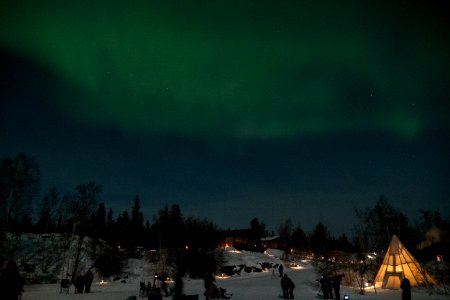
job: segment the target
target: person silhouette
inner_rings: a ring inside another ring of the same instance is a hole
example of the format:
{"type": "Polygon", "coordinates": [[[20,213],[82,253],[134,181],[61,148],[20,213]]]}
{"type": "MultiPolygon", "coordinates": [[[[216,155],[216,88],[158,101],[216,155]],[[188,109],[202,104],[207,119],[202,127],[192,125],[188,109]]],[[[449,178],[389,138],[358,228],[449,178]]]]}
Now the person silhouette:
{"type": "Polygon", "coordinates": [[[405,277],[402,281],[400,287],[402,290],[402,300],[411,300],[411,285],[409,280],[405,277]]]}
{"type": "Polygon", "coordinates": [[[91,286],[94,278],[94,276],[91,270],[88,270],[84,277],[84,285],[85,287],[84,292],[86,293],[90,293],[91,286]]]}
{"type": "Polygon", "coordinates": [[[2,299],[9,300],[17,300],[19,296],[23,291],[24,279],[20,274],[17,265],[13,260],[8,260],[5,265],[1,272],[0,279],[0,289],[2,293],[2,299]]]}
{"type": "Polygon", "coordinates": [[[285,299],[289,299],[289,279],[287,275],[285,274],[284,274],[281,280],[281,286],[284,300],[285,299]]]}

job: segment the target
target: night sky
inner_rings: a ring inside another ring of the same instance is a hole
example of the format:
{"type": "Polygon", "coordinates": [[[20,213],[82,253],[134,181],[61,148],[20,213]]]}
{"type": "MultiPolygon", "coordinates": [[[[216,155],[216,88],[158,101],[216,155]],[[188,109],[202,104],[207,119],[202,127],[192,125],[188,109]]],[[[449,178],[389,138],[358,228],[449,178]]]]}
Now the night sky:
{"type": "Polygon", "coordinates": [[[79,1],[3,1],[0,6],[0,158],[13,158],[21,151],[40,162],[42,193],[55,186],[62,194],[74,192],[77,185],[93,181],[104,186],[100,200],[117,213],[131,209],[135,195],[139,195],[145,218],[151,220],[154,214],[165,205],[180,204],[183,214],[211,219],[223,229],[247,227],[255,216],[275,230],[287,217],[308,232],[320,221],[334,234],[349,233],[355,219],[353,208],[372,207],[382,194],[412,220],[419,216],[418,209],[438,210],[445,219],[450,217],[450,23],[450,8],[446,1],[79,1]]]}

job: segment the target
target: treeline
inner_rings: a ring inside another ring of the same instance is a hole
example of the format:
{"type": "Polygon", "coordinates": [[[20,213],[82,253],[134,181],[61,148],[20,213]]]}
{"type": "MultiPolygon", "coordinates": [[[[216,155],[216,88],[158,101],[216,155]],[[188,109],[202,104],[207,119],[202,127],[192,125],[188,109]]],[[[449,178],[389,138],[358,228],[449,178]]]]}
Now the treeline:
{"type": "MultiPolygon", "coordinates": [[[[83,237],[88,236],[95,240],[103,240],[117,248],[127,249],[129,256],[140,247],[148,249],[171,249],[177,253],[195,251],[205,253],[214,248],[224,234],[212,221],[183,215],[179,205],[165,206],[154,214],[152,221],[146,220],[141,210],[141,200],[137,195],[130,203],[130,211],[125,210],[114,217],[114,212],[102,202],[97,202],[102,191],[101,185],[93,182],[78,185],[73,193],[61,195],[56,189],[51,189],[39,200],[39,165],[34,159],[20,153],[16,158],[1,159],[0,164],[0,221],[2,235],[6,232],[20,233],[22,232],[71,234],[83,237]],[[32,210],[34,202],[37,208],[32,210]]],[[[353,237],[343,235],[333,238],[325,224],[319,222],[311,232],[307,233],[298,225],[294,227],[293,220],[287,220],[279,226],[275,234],[281,236],[282,246],[287,252],[293,249],[297,251],[312,251],[316,253],[327,253],[331,251],[360,252],[378,251],[383,252],[388,246],[391,236],[395,234],[411,249],[416,249],[424,259],[432,259],[435,254],[450,253],[450,230],[449,222],[441,217],[437,211],[420,210],[420,219],[411,224],[402,211],[391,205],[386,197],[381,196],[373,206],[355,211],[353,237]]],[[[261,250],[259,239],[268,235],[265,224],[254,217],[250,222],[250,248],[261,250]]]]}
{"type": "Polygon", "coordinates": [[[67,237],[75,243],[74,267],[69,273],[78,274],[81,254],[87,250],[93,258],[97,267],[101,268],[104,274],[116,273],[118,258],[139,256],[143,249],[157,249],[155,260],[164,259],[166,264],[174,266],[182,272],[188,271],[193,274],[215,269],[220,259],[214,251],[220,237],[220,232],[214,223],[208,220],[194,217],[184,217],[178,205],[166,206],[155,213],[152,221],[145,220],[141,207],[141,200],[137,195],[130,203],[130,210],[125,210],[114,217],[114,211],[98,200],[102,192],[102,186],[94,182],[78,185],[73,193],[61,195],[56,188],[52,188],[39,200],[39,165],[35,160],[22,154],[12,159],[1,159],[0,164],[0,262],[12,257],[16,246],[7,238],[7,234],[35,233],[40,235],[59,234],[67,237]],[[92,242],[86,243],[86,236],[92,242]],[[108,250],[104,248],[106,243],[108,250]]]}
{"type": "Polygon", "coordinates": [[[61,195],[55,187],[51,189],[40,199],[36,198],[39,193],[39,164],[32,158],[19,154],[15,159],[1,159],[0,164],[0,220],[3,232],[44,234],[49,233],[74,234],[103,240],[123,249],[136,249],[136,247],[155,248],[186,248],[188,240],[194,247],[211,248],[217,241],[217,226],[210,221],[192,217],[184,217],[179,206],[175,204],[170,207],[166,206],[158,211],[153,217],[153,221],[145,220],[141,207],[141,200],[137,195],[130,203],[130,211],[126,210],[120,213],[115,218],[113,210],[98,200],[102,192],[102,186],[94,182],[78,185],[73,193],[61,195]]]}

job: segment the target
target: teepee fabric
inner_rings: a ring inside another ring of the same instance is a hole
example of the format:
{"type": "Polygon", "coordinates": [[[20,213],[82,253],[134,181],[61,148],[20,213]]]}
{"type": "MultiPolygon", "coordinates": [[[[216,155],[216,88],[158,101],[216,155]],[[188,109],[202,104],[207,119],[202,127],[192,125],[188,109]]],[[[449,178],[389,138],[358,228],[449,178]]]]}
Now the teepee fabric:
{"type": "Polygon", "coordinates": [[[382,264],[375,279],[375,286],[378,287],[390,289],[399,289],[401,281],[405,277],[409,279],[411,286],[426,286],[433,283],[432,277],[421,267],[417,261],[404,246],[400,241],[396,235],[394,235],[390,243],[389,247],[382,264]]]}

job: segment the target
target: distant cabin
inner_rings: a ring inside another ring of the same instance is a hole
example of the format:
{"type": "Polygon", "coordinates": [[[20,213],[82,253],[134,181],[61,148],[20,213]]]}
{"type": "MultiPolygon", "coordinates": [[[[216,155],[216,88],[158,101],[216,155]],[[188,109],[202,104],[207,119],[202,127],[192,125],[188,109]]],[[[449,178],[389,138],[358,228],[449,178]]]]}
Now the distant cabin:
{"type": "Polygon", "coordinates": [[[250,229],[238,229],[236,230],[229,230],[225,231],[222,233],[222,237],[220,245],[222,247],[249,247],[252,245],[253,237],[252,239],[253,231],[250,229]]]}
{"type": "Polygon", "coordinates": [[[280,236],[271,236],[273,237],[269,237],[261,238],[261,242],[263,247],[267,249],[282,249],[283,246],[282,241],[280,236]]]}
{"type": "Polygon", "coordinates": [[[279,236],[267,237],[259,239],[260,238],[255,238],[253,229],[238,229],[234,230],[223,231],[221,241],[219,245],[221,247],[233,247],[237,249],[248,249],[261,250],[262,248],[281,249],[282,245],[281,239],[279,236]]]}

